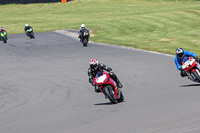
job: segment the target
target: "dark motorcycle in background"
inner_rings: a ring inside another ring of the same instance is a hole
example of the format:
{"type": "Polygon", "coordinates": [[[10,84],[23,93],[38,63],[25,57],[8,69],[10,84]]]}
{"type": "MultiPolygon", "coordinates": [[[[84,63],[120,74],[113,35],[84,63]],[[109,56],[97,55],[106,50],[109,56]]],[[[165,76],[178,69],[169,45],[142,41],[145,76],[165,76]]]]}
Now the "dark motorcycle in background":
{"type": "Polygon", "coordinates": [[[185,57],[182,62],[182,69],[186,71],[187,74],[189,79],[195,82],[196,82],[200,83],[200,69],[199,71],[200,66],[199,66],[200,64],[194,59],[190,57],[185,57]]]}
{"type": "Polygon", "coordinates": [[[0,33],[0,40],[4,42],[5,43],[7,43],[8,38],[7,37],[7,33],[4,31],[0,33]]]}
{"type": "Polygon", "coordinates": [[[30,36],[30,39],[34,39],[35,37],[34,38],[34,33],[32,28],[31,28],[27,30],[26,33],[29,38],[30,36]]]}
{"type": "Polygon", "coordinates": [[[84,29],[81,31],[81,41],[83,45],[83,46],[87,46],[89,39],[89,31],[88,31],[84,29]]]}

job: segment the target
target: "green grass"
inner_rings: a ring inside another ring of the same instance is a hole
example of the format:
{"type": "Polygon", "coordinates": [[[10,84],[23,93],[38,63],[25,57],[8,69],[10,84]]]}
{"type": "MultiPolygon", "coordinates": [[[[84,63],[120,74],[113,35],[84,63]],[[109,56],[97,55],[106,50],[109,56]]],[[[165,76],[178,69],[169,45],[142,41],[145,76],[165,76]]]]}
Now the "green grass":
{"type": "Polygon", "coordinates": [[[79,29],[81,23],[85,23],[88,28],[96,35],[90,39],[93,41],[120,45],[153,51],[171,54],[174,54],[176,48],[179,47],[195,52],[200,56],[200,51],[199,47],[200,43],[200,1],[194,0],[76,0],[66,3],[34,4],[16,5],[18,4],[4,5],[0,5],[1,12],[0,17],[0,26],[2,26],[10,33],[23,33],[24,24],[27,23],[33,26],[35,32],[43,32],[61,29],[79,29]]]}

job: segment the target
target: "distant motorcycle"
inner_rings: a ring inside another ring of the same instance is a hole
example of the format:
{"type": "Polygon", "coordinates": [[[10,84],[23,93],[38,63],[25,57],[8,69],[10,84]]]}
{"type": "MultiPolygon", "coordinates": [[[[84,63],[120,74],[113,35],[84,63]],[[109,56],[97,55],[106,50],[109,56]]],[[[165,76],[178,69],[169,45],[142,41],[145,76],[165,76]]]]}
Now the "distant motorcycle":
{"type": "Polygon", "coordinates": [[[31,28],[27,30],[26,33],[29,38],[30,36],[30,39],[34,39],[35,37],[34,38],[34,33],[32,28],[31,28]]]}
{"type": "Polygon", "coordinates": [[[183,69],[185,70],[187,74],[189,79],[195,82],[199,82],[200,84],[200,69],[199,71],[200,66],[199,66],[200,64],[194,59],[190,57],[185,57],[182,62],[182,69],[183,69]]]}
{"type": "Polygon", "coordinates": [[[105,98],[107,98],[112,102],[110,103],[116,104],[118,102],[122,102],[124,99],[123,93],[122,92],[117,86],[116,82],[111,78],[107,72],[98,72],[95,77],[94,82],[97,87],[99,87],[100,91],[105,95],[105,98]]]}
{"type": "Polygon", "coordinates": [[[7,37],[7,33],[4,31],[0,33],[1,38],[1,42],[2,41],[5,43],[7,43],[8,38],[7,37]]]}
{"type": "Polygon", "coordinates": [[[83,46],[87,46],[89,39],[89,32],[86,30],[84,28],[81,32],[81,41],[83,45],[83,46]]]}

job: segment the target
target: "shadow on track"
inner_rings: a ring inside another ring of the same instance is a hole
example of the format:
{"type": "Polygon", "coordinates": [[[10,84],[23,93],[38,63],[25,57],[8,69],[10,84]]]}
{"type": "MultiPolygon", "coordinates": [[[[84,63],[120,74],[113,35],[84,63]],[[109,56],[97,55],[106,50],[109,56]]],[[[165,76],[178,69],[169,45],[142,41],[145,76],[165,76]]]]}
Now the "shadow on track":
{"type": "Polygon", "coordinates": [[[189,87],[196,86],[200,86],[200,84],[191,84],[187,85],[183,85],[179,87],[189,87]]]}
{"type": "MultiPolygon", "coordinates": [[[[110,102],[106,103],[98,103],[93,105],[115,105],[117,104],[113,104],[110,102]]],[[[116,103],[119,104],[125,102],[125,101],[121,102],[116,103]]]]}
{"type": "Polygon", "coordinates": [[[114,105],[110,102],[106,103],[99,103],[93,105],[114,105]]]}

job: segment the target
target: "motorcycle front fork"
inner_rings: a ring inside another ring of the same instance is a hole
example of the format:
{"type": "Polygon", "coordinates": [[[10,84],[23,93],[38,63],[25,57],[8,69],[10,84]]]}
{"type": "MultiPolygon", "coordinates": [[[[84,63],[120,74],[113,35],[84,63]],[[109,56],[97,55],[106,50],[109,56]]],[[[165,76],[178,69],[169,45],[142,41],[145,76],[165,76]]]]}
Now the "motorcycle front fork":
{"type": "Polygon", "coordinates": [[[195,81],[196,78],[193,76],[195,75],[193,75],[188,72],[186,72],[188,76],[188,80],[189,79],[193,81],[195,81]]]}

